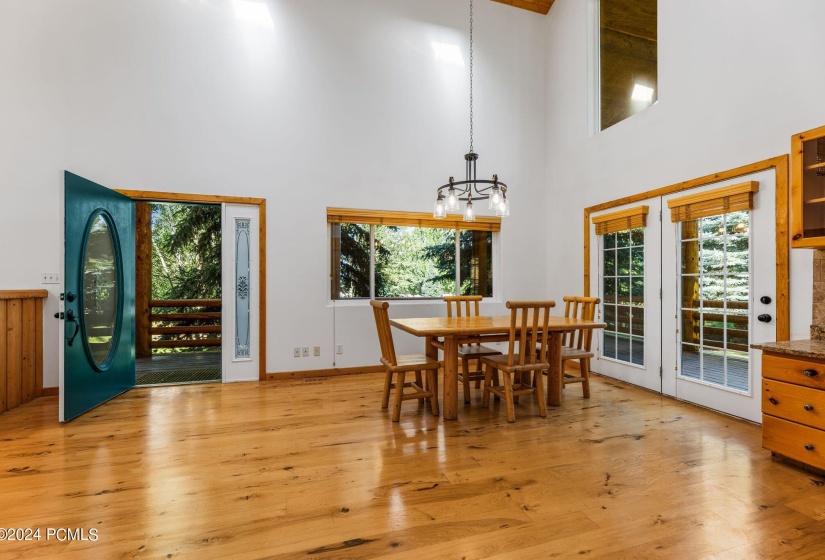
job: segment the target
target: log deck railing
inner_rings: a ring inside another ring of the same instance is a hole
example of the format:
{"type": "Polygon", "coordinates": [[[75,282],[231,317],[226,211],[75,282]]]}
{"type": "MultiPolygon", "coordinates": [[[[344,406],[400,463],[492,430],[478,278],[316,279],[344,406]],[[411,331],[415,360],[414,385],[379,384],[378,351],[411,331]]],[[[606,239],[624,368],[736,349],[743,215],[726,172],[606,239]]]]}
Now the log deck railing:
{"type": "Polygon", "coordinates": [[[701,302],[694,300],[692,305],[696,308],[711,309],[719,309],[719,313],[709,313],[705,311],[700,318],[699,310],[683,314],[683,327],[685,331],[684,342],[700,343],[700,332],[705,336],[701,343],[705,346],[719,348],[725,348],[725,344],[720,338],[727,335],[727,349],[743,352],[748,352],[749,330],[749,315],[725,315],[723,307],[732,310],[746,311],[750,308],[748,302],[719,301],[705,300],[701,302]],[[728,323],[727,328],[700,325],[701,320],[713,322],[728,323]]]}
{"type": "Polygon", "coordinates": [[[178,299],[174,300],[151,300],[150,305],[151,312],[149,316],[150,323],[148,344],[150,348],[170,348],[215,347],[221,345],[221,311],[208,311],[207,309],[221,307],[221,299],[178,299]],[[161,335],[181,335],[187,337],[168,340],[160,340],[161,335]],[[195,321],[209,324],[190,324],[195,321]]]}

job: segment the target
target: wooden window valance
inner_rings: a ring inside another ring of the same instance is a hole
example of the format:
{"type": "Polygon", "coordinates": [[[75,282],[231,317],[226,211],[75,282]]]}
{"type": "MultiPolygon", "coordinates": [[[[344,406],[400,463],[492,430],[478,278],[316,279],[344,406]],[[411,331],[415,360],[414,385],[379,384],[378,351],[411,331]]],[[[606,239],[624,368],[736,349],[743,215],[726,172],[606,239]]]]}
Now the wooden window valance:
{"type": "Polygon", "coordinates": [[[649,209],[648,205],[644,205],[620,211],[596,216],[591,219],[595,227],[597,236],[646,226],[646,219],[649,209]]]}
{"type": "Polygon", "coordinates": [[[726,213],[753,209],[753,196],[759,189],[759,181],[749,181],[743,183],[669,200],[668,205],[671,211],[671,218],[674,223],[722,214],[726,213]]]}
{"type": "Polygon", "coordinates": [[[499,232],[501,228],[501,218],[495,217],[477,216],[474,222],[464,222],[461,215],[449,215],[443,219],[434,219],[431,213],[419,213],[395,211],[384,211],[331,208],[327,208],[327,223],[352,223],[372,225],[405,226],[447,229],[456,229],[472,231],[484,231],[499,232]]]}

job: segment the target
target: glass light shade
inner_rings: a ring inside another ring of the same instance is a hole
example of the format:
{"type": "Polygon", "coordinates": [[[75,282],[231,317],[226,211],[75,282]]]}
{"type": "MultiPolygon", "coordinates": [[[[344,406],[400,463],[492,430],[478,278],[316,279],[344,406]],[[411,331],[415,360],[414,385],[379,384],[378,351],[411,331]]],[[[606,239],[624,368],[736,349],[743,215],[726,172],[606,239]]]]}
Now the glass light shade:
{"type": "Polygon", "coordinates": [[[451,211],[455,211],[459,209],[459,202],[458,197],[456,191],[453,187],[449,187],[446,199],[446,209],[451,211]]]}
{"type": "Polygon", "coordinates": [[[493,210],[497,208],[500,204],[502,199],[500,187],[494,186],[491,191],[489,202],[489,209],[493,210]]]}
{"type": "Polygon", "coordinates": [[[475,221],[475,212],[473,208],[473,203],[470,201],[468,201],[464,214],[464,221],[475,221]]]}
{"type": "Polygon", "coordinates": [[[433,217],[438,219],[446,217],[446,210],[443,198],[438,198],[434,204],[434,208],[433,217]]]}
{"type": "Polygon", "coordinates": [[[496,216],[502,217],[506,217],[510,215],[509,200],[504,195],[501,201],[496,209],[496,216]]]}

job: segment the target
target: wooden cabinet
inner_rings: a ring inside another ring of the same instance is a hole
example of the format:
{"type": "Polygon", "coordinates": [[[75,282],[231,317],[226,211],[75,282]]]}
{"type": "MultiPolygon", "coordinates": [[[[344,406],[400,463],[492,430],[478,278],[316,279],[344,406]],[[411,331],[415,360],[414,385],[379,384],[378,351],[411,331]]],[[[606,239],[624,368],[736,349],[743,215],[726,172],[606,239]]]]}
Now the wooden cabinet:
{"type": "Polygon", "coordinates": [[[763,354],[762,376],[763,447],[781,455],[820,469],[825,469],[825,360],[804,359],[767,353],[763,354]]]}
{"type": "Polygon", "coordinates": [[[808,131],[791,137],[792,172],[791,199],[791,242],[793,248],[825,248],[825,126],[808,131]]]}

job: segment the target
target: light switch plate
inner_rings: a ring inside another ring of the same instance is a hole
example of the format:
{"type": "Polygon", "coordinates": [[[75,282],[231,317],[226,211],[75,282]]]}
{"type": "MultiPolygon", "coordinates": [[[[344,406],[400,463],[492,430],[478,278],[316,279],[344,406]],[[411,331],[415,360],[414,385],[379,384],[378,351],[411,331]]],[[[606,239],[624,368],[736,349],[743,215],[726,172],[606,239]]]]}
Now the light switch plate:
{"type": "Polygon", "coordinates": [[[45,272],[41,274],[41,284],[60,284],[60,277],[59,273],[55,272],[45,272]]]}

